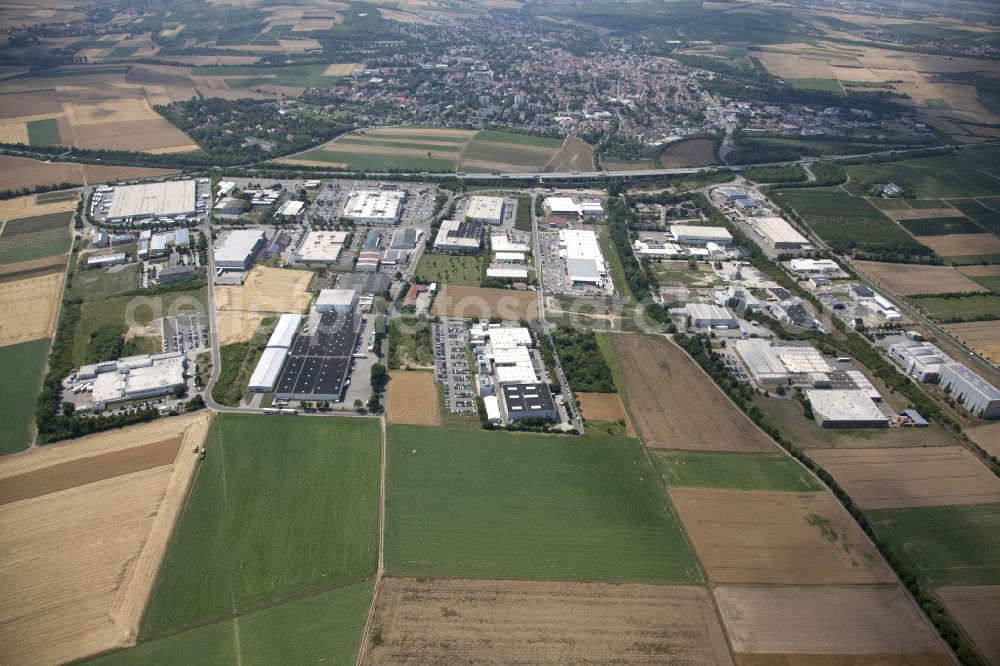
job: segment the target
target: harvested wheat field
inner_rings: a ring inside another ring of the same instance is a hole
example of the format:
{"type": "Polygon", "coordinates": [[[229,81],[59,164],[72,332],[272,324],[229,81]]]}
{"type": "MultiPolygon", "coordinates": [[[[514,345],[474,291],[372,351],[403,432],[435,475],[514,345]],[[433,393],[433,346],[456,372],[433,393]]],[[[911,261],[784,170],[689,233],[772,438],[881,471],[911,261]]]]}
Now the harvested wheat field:
{"type": "Polygon", "coordinates": [[[362,63],[341,63],[337,64],[330,64],[323,73],[324,76],[345,76],[350,75],[355,69],[361,69],[366,66],[362,63]]]}
{"type": "MultiPolygon", "coordinates": [[[[938,294],[986,291],[983,287],[964,276],[952,267],[908,264],[897,264],[862,261],[855,261],[855,265],[875,280],[879,284],[900,295],[923,294],[938,294]]],[[[984,235],[972,234],[978,238],[984,235]]],[[[949,235],[936,238],[949,238],[949,235]]]]}
{"type": "Polygon", "coordinates": [[[621,420],[625,421],[627,434],[632,437],[636,436],[635,430],[619,395],[614,393],[574,393],[575,397],[579,399],[582,414],[588,421],[601,422],[613,422],[621,420]]]}
{"type": "Polygon", "coordinates": [[[373,621],[373,633],[382,639],[366,649],[364,664],[530,664],[551,663],[628,664],[662,664],[668,654],[671,664],[711,665],[732,663],[723,633],[708,592],[700,587],[480,580],[385,579],[380,583],[373,621]]]}
{"type": "Polygon", "coordinates": [[[313,275],[313,272],[259,266],[255,266],[249,273],[243,286],[216,286],[216,308],[220,311],[232,311],[278,313],[296,313],[304,311],[310,302],[311,296],[306,290],[313,275]]]}
{"type": "Polygon", "coordinates": [[[777,446],[742,414],[683,351],[664,337],[638,334],[613,334],[608,337],[612,342],[626,381],[625,392],[629,402],[629,411],[636,429],[647,447],[710,451],[777,452],[777,446]]]}
{"type": "Polygon", "coordinates": [[[386,410],[389,423],[396,424],[425,425],[440,425],[440,417],[438,409],[438,394],[432,372],[400,371],[391,373],[387,391],[386,410]]]}
{"type": "Polygon", "coordinates": [[[939,236],[919,236],[919,241],[933,250],[941,256],[958,256],[1000,254],[1000,238],[990,234],[951,234],[939,236]]]}
{"type": "Polygon", "coordinates": [[[61,272],[13,281],[0,282],[0,347],[51,336],[54,327],[60,301],[64,274],[61,272]]]}
{"type": "Polygon", "coordinates": [[[841,504],[829,493],[750,492],[670,488],[669,493],[711,581],[718,582],[808,584],[868,584],[893,582],[892,575],[841,504]]]}
{"type": "Polygon", "coordinates": [[[713,592],[733,650],[740,664],[760,665],[795,664],[810,665],[861,664],[937,666],[952,663],[938,637],[907,595],[900,588],[849,588],[843,587],[797,588],[718,587],[713,592]],[[847,655],[866,655],[866,659],[853,659],[847,655]],[[823,659],[821,654],[836,658],[823,659]]]}
{"type": "Polygon", "coordinates": [[[1000,276],[1000,265],[994,264],[989,265],[976,265],[959,267],[959,271],[964,275],[971,277],[985,277],[1000,276]]]}
{"type": "Polygon", "coordinates": [[[41,216],[56,213],[74,211],[77,205],[77,200],[56,201],[48,203],[39,203],[35,194],[30,196],[20,197],[0,202],[0,220],[7,220],[41,216]]]}
{"type": "Polygon", "coordinates": [[[935,592],[947,609],[970,635],[980,651],[990,664],[1000,664],[1000,586],[960,586],[936,588],[935,592]]]}
{"type": "Polygon", "coordinates": [[[967,449],[957,446],[913,449],[867,449],[863,450],[833,449],[810,451],[809,455],[831,474],[862,510],[930,506],[975,504],[1000,502],[1000,480],[967,449]]]}
{"type": "Polygon", "coordinates": [[[492,317],[499,317],[504,320],[515,321],[522,319],[531,320],[538,318],[537,292],[460,286],[444,284],[441,288],[434,300],[431,313],[436,316],[488,319],[492,317]]]}
{"type": "Polygon", "coordinates": [[[970,439],[992,455],[1000,458],[1000,422],[988,425],[982,426],[965,430],[970,439]]]}
{"type": "Polygon", "coordinates": [[[212,414],[205,412],[191,416],[176,417],[10,456],[0,462],[0,531],[5,535],[0,551],[0,639],[7,664],[58,663],[77,660],[136,642],[139,624],[198,461],[191,448],[204,442],[212,414]]]}
{"type": "Polygon", "coordinates": [[[1000,362],[1000,325],[995,321],[983,321],[981,322],[969,322],[957,324],[951,324],[944,326],[947,331],[961,341],[974,349],[983,356],[994,363],[1000,362]]]}
{"type": "Polygon", "coordinates": [[[251,340],[266,315],[248,312],[234,311],[218,312],[218,322],[220,345],[226,345],[251,340]]]}

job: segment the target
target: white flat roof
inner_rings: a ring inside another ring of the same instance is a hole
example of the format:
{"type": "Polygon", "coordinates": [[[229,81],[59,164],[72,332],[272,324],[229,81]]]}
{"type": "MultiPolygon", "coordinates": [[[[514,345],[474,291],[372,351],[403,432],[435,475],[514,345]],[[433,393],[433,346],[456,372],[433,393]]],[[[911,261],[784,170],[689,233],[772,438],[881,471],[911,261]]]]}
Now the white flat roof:
{"type": "Polygon", "coordinates": [[[489,338],[491,344],[494,349],[522,346],[530,347],[532,343],[531,335],[528,329],[524,327],[491,327],[486,330],[486,334],[489,338]]]}
{"type": "Polygon", "coordinates": [[[188,180],[121,186],[114,188],[114,197],[107,217],[114,219],[135,216],[170,216],[195,212],[196,181],[188,180]]]}
{"type": "Polygon", "coordinates": [[[465,212],[465,218],[469,219],[494,222],[498,223],[502,220],[503,198],[499,197],[477,196],[471,196],[467,202],[465,212]]]}
{"type": "Polygon", "coordinates": [[[356,301],[357,297],[357,291],[352,289],[322,289],[317,298],[315,304],[317,308],[321,306],[346,307],[352,307],[356,301]]]}
{"type": "Polygon", "coordinates": [[[266,240],[265,232],[259,229],[231,230],[219,246],[214,248],[214,258],[216,262],[243,262],[253,250],[254,247],[262,237],[266,240]]]}
{"type": "Polygon", "coordinates": [[[836,421],[851,422],[857,421],[866,422],[888,422],[888,418],[864,390],[852,389],[807,389],[805,393],[812,406],[813,410],[825,421],[838,422],[836,421]]]}
{"type": "Polygon", "coordinates": [[[259,389],[272,390],[275,386],[288,353],[288,349],[281,347],[268,347],[264,351],[248,382],[248,389],[259,389]]]}
{"type": "Polygon", "coordinates": [[[343,212],[343,217],[365,219],[394,220],[398,218],[401,204],[405,197],[405,192],[398,190],[356,190],[351,192],[343,212]]]}
{"type": "Polygon", "coordinates": [[[685,307],[687,314],[695,320],[703,320],[735,322],[737,319],[735,314],[727,308],[710,303],[688,303],[685,307]]]}
{"type": "Polygon", "coordinates": [[[277,323],[267,344],[267,347],[275,347],[290,348],[293,342],[301,324],[302,318],[302,314],[282,314],[277,323]]]}
{"type": "Polygon", "coordinates": [[[491,277],[517,279],[526,279],[528,276],[528,270],[524,268],[487,268],[487,277],[491,277]]]}
{"type": "Polygon", "coordinates": [[[490,240],[492,249],[496,252],[520,252],[525,253],[530,252],[530,248],[527,243],[512,241],[508,238],[506,234],[492,234],[490,240]]]}
{"type": "Polygon", "coordinates": [[[304,207],[304,202],[291,200],[285,202],[277,212],[278,215],[291,216],[296,216],[301,213],[304,207]]]}
{"type": "Polygon", "coordinates": [[[336,261],[341,253],[348,234],[340,231],[314,231],[309,232],[301,243],[297,252],[299,260],[303,262],[316,261],[325,261],[329,262],[336,261]]]}
{"type": "Polygon", "coordinates": [[[515,383],[533,383],[538,381],[535,371],[532,367],[522,366],[498,366],[495,371],[495,376],[499,384],[515,383]]]}
{"type": "Polygon", "coordinates": [[[498,251],[494,253],[497,261],[519,262],[523,263],[525,260],[525,254],[522,252],[498,251]]]}
{"type": "Polygon", "coordinates": [[[808,347],[776,347],[774,351],[791,374],[827,373],[830,371],[830,367],[822,354],[816,348],[808,347]]]}
{"type": "Polygon", "coordinates": [[[779,217],[767,216],[769,217],[752,217],[748,218],[748,222],[763,236],[773,244],[782,243],[809,244],[809,240],[797,231],[785,220],[779,217]]]}
{"type": "Polygon", "coordinates": [[[680,240],[683,238],[693,238],[708,241],[722,242],[727,244],[732,242],[732,236],[728,230],[723,227],[709,226],[683,225],[677,224],[670,227],[671,231],[676,239],[680,240]]]}
{"type": "Polygon", "coordinates": [[[760,380],[782,381],[788,378],[788,373],[784,365],[775,353],[768,341],[757,338],[743,340],[737,340],[734,345],[735,352],[746,365],[754,377],[760,380]]]}

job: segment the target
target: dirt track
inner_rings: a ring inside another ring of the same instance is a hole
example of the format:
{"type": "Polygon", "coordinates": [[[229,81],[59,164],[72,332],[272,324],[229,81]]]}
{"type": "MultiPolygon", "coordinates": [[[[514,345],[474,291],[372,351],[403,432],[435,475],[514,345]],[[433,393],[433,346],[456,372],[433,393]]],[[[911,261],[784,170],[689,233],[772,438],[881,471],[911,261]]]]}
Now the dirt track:
{"type": "Polygon", "coordinates": [[[381,642],[368,648],[364,664],[421,664],[438,666],[452,664],[644,664],[711,665],[732,663],[716,613],[706,590],[698,587],[512,581],[424,580],[383,578],[376,603],[373,633],[381,642]]]}
{"type": "Polygon", "coordinates": [[[648,447],[711,451],[778,452],[778,447],[737,410],[685,352],[663,337],[637,334],[615,334],[610,336],[627,382],[626,392],[631,416],[637,430],[648,447]]]}

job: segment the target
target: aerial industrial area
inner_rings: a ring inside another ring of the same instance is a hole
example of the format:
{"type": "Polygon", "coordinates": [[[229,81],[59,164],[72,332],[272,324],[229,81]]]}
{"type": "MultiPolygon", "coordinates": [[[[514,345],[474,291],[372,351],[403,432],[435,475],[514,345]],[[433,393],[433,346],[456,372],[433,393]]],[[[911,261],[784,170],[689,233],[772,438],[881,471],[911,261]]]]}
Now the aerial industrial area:
{"type": "Polygon", "coordinates": [[[626,0],[181,1],[55,2],[0,4],[0,369],[0,660],[5,664],[744,664],[1000,665],[1000,15],[996,3],[626,0]]]}

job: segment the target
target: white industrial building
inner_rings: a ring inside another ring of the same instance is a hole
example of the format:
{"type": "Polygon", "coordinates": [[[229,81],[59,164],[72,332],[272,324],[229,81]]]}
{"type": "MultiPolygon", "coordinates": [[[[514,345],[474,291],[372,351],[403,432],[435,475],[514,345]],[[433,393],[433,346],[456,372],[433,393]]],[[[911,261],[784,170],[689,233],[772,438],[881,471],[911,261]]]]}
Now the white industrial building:
{"type": "Polygon", "coordinates": [[[496,252],[515,252],[528,253],[531,251],[528,243],[519,241],[514,241],[509,238],[507,234],[493,234],[489,237],[492,250],[496,252]]]}
{"type": "Polygon", "coordinates": [[[488,278],[489,277],[505,279],[526,280],[528,276],[528,272],[527,268],[499,267],[488,267],[486,273],[488,278]]]}
{"type": "Polygon", "coordinates": [[[828,259],[820,259],[820,260],[804,258],[790,260],[790,267],[793,272],[800,275],[825,275],[839,272],[840,268],[835,261],[828,259]]]}
{"type": "Polygon", "coordinates": [[[185,385],[184,371],[186,364],[185,355],[179,352],[154,355],[140,355],[98,364],[90,368],[81,368],[78,378],[87,378],[93,373],[92,401],[98,412],[107,406],[119,402],[166,395],[185,385]]]}
{"type": "Polygon", "coordinates": [[[400,190],[355,190],[350,193],[342,215],[356,223],[363,224],[396,224],[400,217],[406,193],[400,190]]]}
{"type": "Polygon", "coordinates": [[[107,255],[93,256],[88,258],[87,263],[88,267],[104,267],[119,264],[127,263],[127,255],[124,253],[115,253],[107,255]]]}
{"type": "Polygon", "coordinates": [[[740,325],[735,314],[728,308],[709,303],[690,303],[685,306],[686,313],[691,319],[690,327],[699,328],[715,328],[738,329],[740,325]]]}
{"type": "Polygon", "coordinates": [[[810,403],[817,422],[824,428],[888,427],[890,420],[864,390],[852,389],[806,389],[805,394],[810,403]]]}
{"type": "Polygon", "coordinates": [[[273,347],[289,349],[292,345],[294,341],[302,322],[303,316],[299,314],[286,313],[281,315],[267,343],[267,347],[273,347]]]}
{"type": "Polygon", "coordinates": [[[295,261],[303,263],[318,263],[327,264],[336,263],[342,252],[348,233],[339,231],[323,231],[311,230],[300,243],[295,255],[295,261]]]}
{"type": "Polygon", "coordinates": [[[786,368],[767,340],[757,338],[738,340],[733,344],[733,349],[745,366],[756,383],[763,385],[775,385],[787,382],[789,378],[789,374],[786,368]]]}
{"type": "Polygon", "coordinates": [[[596,235],[593,231],[579,230],[559,230],[559,254],[565,261],[570,282],[574,284],[602,284],[608,275],[607,266],[596,235]]]}
{"type": "Polygon", "coordinates": [[[769,216],[765,217],[748,217],[747,221],[753,231],[763,238],[767,244],[776,249],[799,249],[809,244],[809,241],[785,220],[779,217],[769,216]]]}
{"type": "Polygon", "coordinates": [[[317,312],[324,313],[328,312],[343,313],[348,313],[352,312],[356,309],[358,302],[358,291],[351,289],[324,289],[320,291],[315,303],[315,308],[317,312]]]}
{"type": "Polygon", "coordinates": [[[960,403],[975,416],[985,419],[995,419],[1000,418],[1000,390],[961,363],[948,363],[941,366],[939,385],[950,393],[953,398],[960,403]]]}
{"type": "Polygon", "coordinates": [[[688,245],[703,245],[709,243],[716,243],[722,245],[729,245],[733,243],[733,238],[729,231],[723,227],[683,225],[678,224],[676,225],[671,225],[670,229],[677,243],[688,245]]]}
{"type": "Polygon", "coordinates": [[[774,348],[775,353],[792,376],[806,377],[810,376],[823,375],[830,372],[831,368],[821,352],[810,346],[783,346],[774,348]]]}
{"type": "Polygon", "coordinates": [[[548,215],[562,217],[601,218],[605,216],[605,212],[601,203],[597,201],[587,200],[577,200],[571,197],[546,197],[543,203],[548,215]]]}
{"type": "Polygon", "coordinates": [[[504,208],[504,199],[500,197],[478,196],[472,196],[467,201],[464,216],[464,220],[476,221],[484,224],[497,225],[502,224],[504,208]]]}
{"type": "Polygon", "coordinates": [[[475,253],[479,251],[482,240],[483,226],[481,222],[452,220],[443,220],[434,242],[434,249],[441,252],[460,253],[475,253]]]}
{"type": "Polygon", "coordinates": [[[488,422],[493,423],[499,423],[502,417],[499,406],[499,399],[494,395],[490,395],[483,397],[483,401],[488,422]]]}
{"type": "Polygon", "coordinates": [[[114,188],[113,196],[107,216],[107,220],[118,221],[128,218],[140,219],[154,217],[165,217],[194,215],[196,211],[196,182],[192,179],[188,180],[120,186],[114,188]]]}
{"type": "Polygon", "coordinates": [[[396,250],[402,250],[415,249],[418,238],[418,231],[410,227],[395,229],[391,237],[390,248],[396,250]]]}
{"type": "Polygon", "coordinates": [[[291,218],[296,218],[301,215],[305,206],[305,202],[294,200],[287,201],[277,210],[276,215],[291,218]]]}
{"type": "Polygon", "coordinates": [[[263,352],[249,380],[248,387],[249,392],[264,393],[273,391],[278,380],[289,352],[288,347],[272,347],[268,346],[263,352]]]}
{"type": "Polygon", "coordinates": [[[521,252],[494,252],[494,258],[497,263],[506,264],[525,264],[525,254],[521,252]]]}
{"type": "Polygon", "coordinates": [[[248,270],[252,263],[257,253],[266,241],[266,235],[264,231],[259,229],[231,230],[219,245],[214,248],[213,252],[215,267],[232,270],[248,270]]]}
{"type": "Polygon", "coordinates": [[[941,368],[952,360],[947,355],[934,345],[928,342],[908,340],[903,342],[890,345],[888,352],[890,358],[900,366],[906,374],[921,382],[933,382],[938,378],[941,368]]]}

